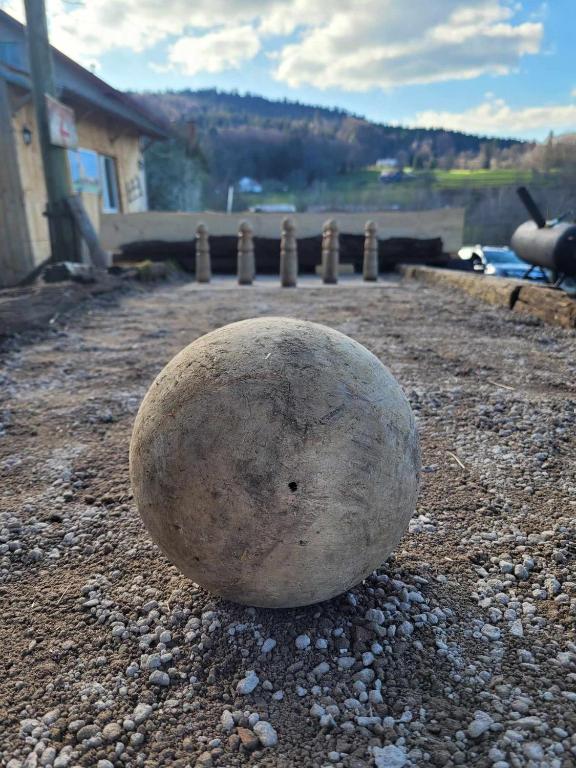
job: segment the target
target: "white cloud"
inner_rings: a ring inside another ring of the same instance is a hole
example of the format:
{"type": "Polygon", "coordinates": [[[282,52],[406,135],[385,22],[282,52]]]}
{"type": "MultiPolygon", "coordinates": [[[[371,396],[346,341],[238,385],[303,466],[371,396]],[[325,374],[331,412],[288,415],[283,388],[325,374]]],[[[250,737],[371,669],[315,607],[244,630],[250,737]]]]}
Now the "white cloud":
{"type": "Polygon", "coordinates": [[[0,0],[0,9],[11,15],[17,19],[22,22],[24,21],[24,8],[22,0],[0,0]]]}
{"type": "MultiPolygon", "coordinates": [[[[178,67],[189,73],[222,71],[256,55],[263,43],[275,56],[272,65],[276,79],[291,86],[310,85],[320,88],[335,87],[356,91],[410,84],[473,78],[483,74],[503,75],[517,68],[522,56],[539,52],[543,30],[542,21],[518,22],[519,4],[511,0],[332,0],[191,0],[83,0],[79,5],[63,0],[47,0],[52,43],[82,63],[118,48],[143,52],[164,41],[167,45],[167,66],[178,67]],[[248,40],[235,40],[234,30],[253,28],[248,40]],[[223,41],[218,55],[216,41],[223,41]],[[284,40],[285,35],[293,36],[289,43],[284,40]]],[[[11,12],[22,6],[21,0],[3,0],[11,12]]]]}
{"type": "Polygon", "coordinates": [[[412,84],[423,84],[450,80],[475,78],[483,74],[503,75],[516,68],[523,55],[537,53],[540,47],[543,29],[540,23],[514,23],[515,10],[499,0],[444,0],[440,3],[427,0],[364,0],[360,2],[339,2],[327,23],[306,31],[298,42],[285,46],[280,54],[276,78],[295,87],[308,83],[320,88],[337,87],[358,91],[412,84]]]}
{"type": "MultiPolygon", "coordinates": [[[[169,41],[175,37],[197,37],[197,33],[207,32],[215,36],[222,27],[233,28],[259,22],[271,4],[278,5],[289,0],[184,0],[83,0],[76,4],[63,0],[46,0],[51,40],[54,45],[68,55],[83,63],[116,49],[127,49],[136,52],[146,51],[162,41],[169,41]]],[[[22,0],[5,0],[11,13],[22,7],[22,0]]]]}
{"type": "Polygon", "coordinates": [[[576,131],[576,104],[560,104],[544,106],[514,108],[507,104],[505,100],[491,96],[482,103],[463,112],[436,111],[432,110],[418,113],[415,120],[406,120],[407,125],[422,127],[437,127],[462,131],[475,134],[523,136],[532,137],[545,131],[576,131]]]}
{"type": "Polygon", "coordinates": [[[226,70],[239,68],[244,61],[254,58],[260,50],[260,42],[254,28],[248,25],[236,27],[229,27],[200,36],[184,36],[170,47],[168,57],[171,67],[190,75],[194,75],[201,72],[217,73],[226,70]]]}

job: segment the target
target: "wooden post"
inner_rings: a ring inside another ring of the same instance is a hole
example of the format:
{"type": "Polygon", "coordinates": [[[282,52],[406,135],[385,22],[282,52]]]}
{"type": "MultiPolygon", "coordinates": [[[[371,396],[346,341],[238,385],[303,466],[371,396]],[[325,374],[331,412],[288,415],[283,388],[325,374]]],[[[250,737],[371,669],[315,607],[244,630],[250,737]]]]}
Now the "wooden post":
{"type": "Polygon", "coordinates": [[[298,270],[298,263],[297,242],[295,234],[295,225],[293,220],[289,218],[285,218],[282,223],[281,245],[280,252],[280,278],[282,287],[295,287],[297,284],[298,270]]]}
{"type": "Polygon", "coordinates": [[[378,248],[377,225],[372,221],[367,221],[365,228],[364,258],[363,261],[363,277],[364,281],[378,281],[378,248]]]}
{"type": "Polygon", "coordinates": [[[252,285],[255,275],[255,262],[253,238],[253,231],[250,223],[246,221],[242,221],[239,226],[238,239],[238,281],[240,285],[252,285]]]}
{"type": "Polygon", "coordinates": [[[337,222],[332,219],[324,223],[323,240],[323,253],[322,257],[323,269],[323,282],[326,284],[335,284],[338,282],[339,262],[339,235],[337,222]]]}
{"type": "Polygon", "coordinates": [[[12,115],[6,81],[0,77],[0,281],[0,287],[11,287],[26,277],[34,268],[34,259],[29,232],[17,154],[16,143],[18,139],[14,134],[12,122],[12,115]]]}
{"type": "Polygon", "coordinates": [[[322,227],[321,255],[321,273],[323,277],[324,275],[326,258],[327,250],[327,242],[328,232],[327,227],[328,221],[325,221],[322,227]]]}
{"type": "Polygon", "coordinates": [[[109,255],[101,246],[96,232],[79,195],[75,195],[68,198],[67,202],[69,209],[76,224],[79,233],[87,247],[91,263],[95,268],[105,270],[110,266],[110,259],[109,255]]]}
{"type": "Polygon", "coordinates": [[[67,204],[67,198],[73,194],[70,178],[66,149],[51,145],[46,94],[54,98],[58,96],[54,78],[51,52],[49,43],[44,0],[25,0],[28,47],[32,87],[32,94],[35,107],[38,132],[43,164],[47,199],[47,207],[46,212],[49,217],[52,261],[74,261],[79,259],[74,223],[67,204]]]}
{"type": "Polygon", "coordinates": [[[210,250],[208,230],[204,223],[200,222],[196,229],[196,280],[200,283],[209,283],[211,279],[211,265],[210,250]]]}

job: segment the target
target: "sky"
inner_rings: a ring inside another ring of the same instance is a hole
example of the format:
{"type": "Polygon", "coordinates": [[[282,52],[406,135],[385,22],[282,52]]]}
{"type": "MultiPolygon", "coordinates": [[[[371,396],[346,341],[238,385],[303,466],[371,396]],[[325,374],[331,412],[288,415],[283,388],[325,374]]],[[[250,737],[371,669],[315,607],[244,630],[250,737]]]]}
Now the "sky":
{"type": "MultiPolygon", "coordinates": [[[[325,0],[47,0],[51,43],[116,87],[125,90],[156,90],[212,87],[347,109],[377,122],[454,129],[477,134],[544,140],[552,130],[556,134],[576,131],[576,0],[325,0]]],[[[22,0],[0,0],[0,7],[22,20],[22,0]]]]}

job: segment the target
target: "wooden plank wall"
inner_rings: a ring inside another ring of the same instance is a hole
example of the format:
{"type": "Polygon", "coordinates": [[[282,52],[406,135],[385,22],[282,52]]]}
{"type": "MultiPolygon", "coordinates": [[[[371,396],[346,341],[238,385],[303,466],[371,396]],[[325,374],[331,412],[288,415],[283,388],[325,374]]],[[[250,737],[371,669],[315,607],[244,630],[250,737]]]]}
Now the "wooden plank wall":
{"type": "MultiPolygon", "coordinates": [[[[46,207],[47,199],[40,146],[34,108],[32,102],[28,101],[17,109],[13,116],[14,133],[19,139],[16,143],[17,155],[20,172],[20,177],[24,195],[28,225],[35,265],[39,264],[50,258],[51,254],[48,220],[44,214],[46,207]],[[30,145],[25,145],[22,139],[22,131],[25,127],[31,131],[31,141],[30,145]]],[[[18,97],[22,99],[22,91],[18,97]]]]}
{"type": "MultiPolygon", "coordinates": [[[[26,103],[17,110],[13,117],[14,134],[18,139],[16,147],[22,187],[24,191],[27,218],[35,265],[40,264],[50,256],[49,232],[46,218],[43,214],[46,203],[46,196],[36,122],[32,103],[26,103]],[[21,139],[22,129],[26,126],[32,131],[32,142],[27,147],[21,139]]],[[[127,189],[129,182],[140,173],[139,162],[141,158],[138,133],[94,111],[87,113],[78,110],[76,115],[79,146],[116,158],[122,211],[136,210],[137,201],[129,202],[127,189]]],[[[100,230],[101,204],[100,195],[84,192],[80,197],[96,231],[100,230]]]]}
{"type": "Polygon", "coordinates": [[[6,80],[0,78],[0,287],[14,286],[34,269],[34,260],[26,215],[23,191],[20,178],[20,171],[17,159],[16,143],[19,137],[14,132],[12,122],[12,112],[6,80]]]}

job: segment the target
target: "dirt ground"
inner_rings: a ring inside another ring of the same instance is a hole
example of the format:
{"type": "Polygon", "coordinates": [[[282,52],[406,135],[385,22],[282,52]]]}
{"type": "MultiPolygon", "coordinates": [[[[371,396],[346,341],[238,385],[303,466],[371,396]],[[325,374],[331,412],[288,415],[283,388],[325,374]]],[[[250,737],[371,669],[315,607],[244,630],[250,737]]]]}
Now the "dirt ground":
{"type": "Polygon", "coordinates": [[[97,301],[55,322],[43,335],[8,340],[2,353],[0,375],[0,762],[12,768],[37,766],[322,766],[395,768],[405,765],[568,768],[576,764],[576,336],[435,288],[387,278],[372,286],[351,280],[327,287],[311,279],[296,289],[280,289],[270,280],[242,289],[223,279],[206,288],[187,283],[97,301]],[[174,354],[196,337],[227,323],[259,315],[293,316],[324,323],[362,342],[392,370],[409,398],[420,426],[423,460],[420,500],[409,530],[393,558],[361,586],[327,604],[289,611],[250,610],[217,600],[178,574],[150,540],[133,505],[128,474],[128,447],[135,411],[154,377],[174,354]],[[252,693],[238,693],[236,685],[253,669],[260,682],[252,693]],[[258,736],[257,719],[271,724],[278,742],[258,736]],[[262,642],[274,638],[276,648],[263,653],[262,642]]]}

